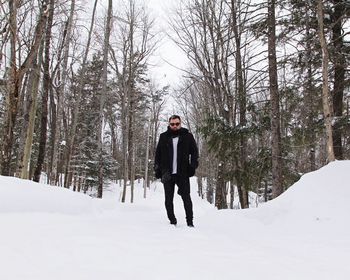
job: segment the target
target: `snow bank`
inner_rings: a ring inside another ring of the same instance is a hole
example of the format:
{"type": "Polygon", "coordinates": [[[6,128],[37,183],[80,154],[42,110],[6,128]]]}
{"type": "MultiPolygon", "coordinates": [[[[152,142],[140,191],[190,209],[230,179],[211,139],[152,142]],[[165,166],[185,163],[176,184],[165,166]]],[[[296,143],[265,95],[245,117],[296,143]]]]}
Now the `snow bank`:
{"type": "Polygon", "coordinates": [[[348,216],[350,205],[349,181],[350,177],[350,160],[332,163],[314,172],[307,174],[278,198],[257,208],[244,210],[217,210],[196,195],[195,178],[191,178],[195,228],[187,228],[181,198],[175,194],[175,210],[178,220],[178,227],[170,226],[165,213],[162,185],[158,182],[154,183],[144,199],[141,181],[135,187],[135,204],[129,204],[129,189],[126,204],[118,203],[120,187],[113,184],[102,200],[61,188],[48,186],[10,177],[0,177],[0,216],[1,220],[0,243],[0,279],[21,280],[103,279],[107,280],[119,278],[125,280],[143,279],[148,280],[193,280],[234,279],[255,280],[259,279],[280,280],[330,280],[348,280],[350,273],[348,262],[350,258],[350,224],[348,216]],[[105,211],[112,205],[114,211],[105,211]]]}
{"type": "MultiPolygon", "coordinates": [[[[350,212],[350,161],[335,161],[316,171],[306,174],[297,182],[279,197],[267,203],[263,204],[257,209],[249,209],[241,211],[226,210],[227,215],[234,217],[239,216],[256,219],[266,223],[286,221],[290,219],[303,221],[338,220],[342,220],[346,214],[350,212]]],[[[113,185],[113,189],[104,192],[104,201],[79,193],[63,188],[36,183],[32,181],[17,178],[0,176],[0,213],[17,212],[42,212],[68,214],[90,213],[113,208],[112,204],[117,204],[119,193],[118,186],[113,185]]],[[[156,182],[148,192],[148,200],[143,199],[142,181],[135,187],[135,203],[148,207],[162,203],[163,197],[162,185],[156,182]]],[[[191,182],[192,197],[199,208],[200,213],[204,212],[211,208],[207,203],[197,198],[196,193],[196,182],[192,177],[191,182]]],[[[175,205],[181,207],[182,202],[175,199],[175,205]]],[[[216,211],[212,214],[217,215],[216,211]]]]}
{"type": "Polygon", "coordinates": [[[263,205],[261,210],[259,216],[265,215],[265,219],[272,219],[271,215],[275,215],[277,222],[289,220],[304,222],[315,222],[324,221],[343,222],[350,211],[350,161],[335,161],[313,172],[303,175],[299,181],[297,182],[281,195],[277,198],[263,205]]]}
{"type": "Polygon", "coordinates": [[[64,188],[51,186],[37,183],[29,180],[25,180],[17,178],[0,176],[0,213],[16,213],[25,212],[48,213],[75,214],[88,214],[94,212],[99,211],[99,203],[94,199],[81,193],[76,193],[64,188]]]}
{"type": "Polygon", "coordinates": [[[267,233],[267,229],[284,234],[287,232],[297,234],[307,233],[311,235],[323,235],[323,239],[332,238],[337,238],[346,235],[350,235],[350,221],[348,217],[350,210],[350,161],[336,161],[327,165],[316,171],[303,175],[298,182],[293,185],[281,195],[277,198],[266,203],[260,204],[258,208],[245,209],[236,211],[228,210],[222,210],[207,213],[207,219],[210,220],[210,224],[204,225],[208,231],[214,231],[213,229],[219,228],[223,231],[239,233],[245,234],[248,231],[267,233]]]}

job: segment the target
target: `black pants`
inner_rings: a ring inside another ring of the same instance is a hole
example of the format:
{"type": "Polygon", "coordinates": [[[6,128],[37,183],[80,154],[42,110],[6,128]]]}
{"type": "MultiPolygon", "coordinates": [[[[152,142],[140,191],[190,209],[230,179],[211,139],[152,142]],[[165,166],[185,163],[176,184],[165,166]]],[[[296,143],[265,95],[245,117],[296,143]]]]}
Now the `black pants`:
{"type": "Polygon", "coordinates": [[[186,216],[186,220],[188,221],[192,221],[193,219],[193,214],[192,203],[190,195],[190,183],[189,178],[181,178],[176,175],[172,175],[170,180],[168,182],[164,183],[165,197],[165,205],[167,213],[167,215],[170,221],[172,221],[176,220],[174,212],[174,208],[173,203],[175,184],[179,187],[178,193],[182,198],[185,210],[186,216]]]}

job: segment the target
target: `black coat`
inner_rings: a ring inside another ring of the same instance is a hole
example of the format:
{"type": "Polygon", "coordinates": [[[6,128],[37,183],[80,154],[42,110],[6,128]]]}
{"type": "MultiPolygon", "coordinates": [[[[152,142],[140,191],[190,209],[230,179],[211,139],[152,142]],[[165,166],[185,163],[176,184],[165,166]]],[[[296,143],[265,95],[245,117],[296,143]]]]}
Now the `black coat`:
{"type": "MultiPolygon", "coordinates": [[[[184,128],[180,128],[179,133],[179,139],[177,147],[177,175],[184,179],[191,177],[195,174],[195,170],[198,166],[198,149],[195,140],[193,136],[188,130],[184,128]]],[[[155,158],[155,163],[154,167],[156,178],[162,178],[162,182],[167,181],[170,177],[172,173],[173,153],[172,132],[168,126],[168,130],[160,135],[159,141],[157,146],[155,158]]]]}

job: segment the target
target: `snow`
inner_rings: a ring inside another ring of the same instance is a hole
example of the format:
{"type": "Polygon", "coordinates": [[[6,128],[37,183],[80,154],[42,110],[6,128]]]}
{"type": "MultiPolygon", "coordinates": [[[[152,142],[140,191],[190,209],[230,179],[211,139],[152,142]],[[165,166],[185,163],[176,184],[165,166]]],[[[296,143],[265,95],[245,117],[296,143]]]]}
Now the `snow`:
{"type": "Polygon", "coordinates": [[[73,279],[77,280],[104,279],[192,280],[235,279],[249,280],[266,279],[272,280],[349,279],[350,271],[348,263],[350,259],[350,187],[350,161],[337,161],[305,176],[278,198],[254,209],[218,211],[196,195],[195,179],[191,182],[195,217],[195,228],[188,228],[185,224],[184,211],[180,197],[175,194],[175,209],[179,224],[176,228],[169,225],[165,214],[162,185],[156,181],[147,192],[147,199],[143,199],[142,181],[135,187],[135,203],[119,203],[121,187],[112,184],[102,200],[61,188],[48,186],[14,178],[0,176],[0,218],[1,222],[0,239],[0,280],[54,280],[73,279]]]}

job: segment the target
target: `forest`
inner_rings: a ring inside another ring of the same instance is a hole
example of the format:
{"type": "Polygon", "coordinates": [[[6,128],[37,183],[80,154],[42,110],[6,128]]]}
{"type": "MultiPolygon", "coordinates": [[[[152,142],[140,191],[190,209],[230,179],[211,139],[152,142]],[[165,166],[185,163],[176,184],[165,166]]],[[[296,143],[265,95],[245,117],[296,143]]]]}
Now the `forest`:
{"type": "Polygon", "coordinates": [[[233,208],[234,190],[238,191],[240,208],[249,208],[249,192],[256,192],[262,201],[267,201],[280,195],[304,174],[318,169],[332,161],[350,159],[350,67],[350,2],[345,0],[178,0],[166,15],[168,26],[161,26],[147,8],[147,1],[134,0],[0,0],[0,175],[17,177],[71,189],[78,192],[90,192],[102,199],[104,189],[110,181],[119,181],[122,189],[121,202],[133,201],[135,180],[144,178],[146,190],[155,179],[153,170],[154,154],[159,135],[168,119],[166,112],[167,100],[173,100],[185,126],[193,133],[199,146],[200,162],[197,171],[198,195],[220,209],[233,208]],[[172,40],[189,60],[178,84],[162,85],[152,77],[152,61],[163,40],[172,40]]]}

